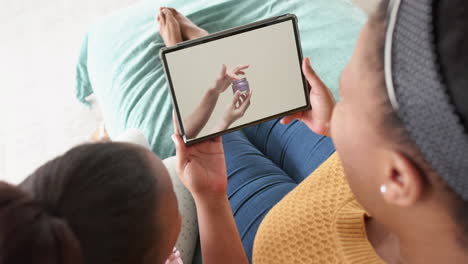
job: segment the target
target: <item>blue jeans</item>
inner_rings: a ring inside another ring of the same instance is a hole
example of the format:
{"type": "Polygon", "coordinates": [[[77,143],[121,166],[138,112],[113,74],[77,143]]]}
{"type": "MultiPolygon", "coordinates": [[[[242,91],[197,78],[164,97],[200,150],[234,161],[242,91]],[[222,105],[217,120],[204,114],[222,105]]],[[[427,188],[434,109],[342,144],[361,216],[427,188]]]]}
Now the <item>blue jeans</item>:
{"type": "Polygon", "coordinates": [[[238,131],[222,136],[228,174],[228,195],[237,226],[248,258],[251,262],[254,237],[262,220],[271,208],[308,176],[335,151],[333,144],[330,138],[314,134],[303,122],[295,121],[286,126],[280,124],[278,120],[274,120],[244,129],[243,133],[238,131]]]}

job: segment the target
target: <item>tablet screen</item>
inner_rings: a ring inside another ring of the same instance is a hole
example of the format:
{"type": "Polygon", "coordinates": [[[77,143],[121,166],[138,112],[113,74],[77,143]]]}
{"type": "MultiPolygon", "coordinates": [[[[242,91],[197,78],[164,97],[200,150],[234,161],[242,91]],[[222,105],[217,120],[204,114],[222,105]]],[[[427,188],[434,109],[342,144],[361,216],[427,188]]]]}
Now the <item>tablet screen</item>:
{"type": "Polygon", "coordinates": [[[300,47],[296,42],[294,21],[290,19],[284,21],[198,44],[169,52],[165,53],[166,72],[169,78],[174,99],[178,112],[181,130],[187,142],[215,135],[264,120],[302,108],[307,107],[307,99],[308,94],[301,72],[301,62],[300,47]]]}

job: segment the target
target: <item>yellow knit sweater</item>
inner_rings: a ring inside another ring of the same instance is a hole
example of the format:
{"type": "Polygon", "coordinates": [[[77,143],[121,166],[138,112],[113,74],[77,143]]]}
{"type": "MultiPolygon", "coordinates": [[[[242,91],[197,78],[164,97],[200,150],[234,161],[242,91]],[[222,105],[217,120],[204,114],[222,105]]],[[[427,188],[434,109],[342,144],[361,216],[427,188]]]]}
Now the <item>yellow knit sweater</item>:
{"type": "Polygon", "coordinates": [[[306,179],[271,210],[263,221],[257,233],[254,244],[253,259],[253,264],[318,263],[383,263],[372,247],[367,238],[364,220],[366,213],[362,207],[357,203],[347,183],[338,155],[335,153],[314,172],[311,176],[306,179]]]}

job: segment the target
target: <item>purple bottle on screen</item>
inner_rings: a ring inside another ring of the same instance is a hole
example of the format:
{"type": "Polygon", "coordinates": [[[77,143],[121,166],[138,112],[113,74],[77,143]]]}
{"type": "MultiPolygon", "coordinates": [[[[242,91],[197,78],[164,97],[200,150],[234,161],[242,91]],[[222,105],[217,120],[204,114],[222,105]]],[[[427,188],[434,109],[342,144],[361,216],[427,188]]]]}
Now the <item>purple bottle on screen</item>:
{"type": "Polygon", "coordinates": [[[242,79],[232,81],[232,89],[234,94],[238,91],[242,93],[246,93],[250,91],[249,84],[246,78],[242,78],[242,79]]]}

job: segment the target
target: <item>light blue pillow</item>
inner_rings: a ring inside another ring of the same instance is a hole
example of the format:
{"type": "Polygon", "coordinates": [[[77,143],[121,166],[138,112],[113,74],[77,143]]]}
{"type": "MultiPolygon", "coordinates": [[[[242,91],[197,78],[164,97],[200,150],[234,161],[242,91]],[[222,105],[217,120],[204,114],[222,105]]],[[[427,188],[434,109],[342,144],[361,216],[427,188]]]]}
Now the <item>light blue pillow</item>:
{"type": "Polygon", "coordinates": [[[178,0],[170,1],[148,0],[118,12],[106,18],[91,28],[84,40],[76,69],[77,79],[76,96],[81,102],[86,103],[86,97],[94,92],[101,107],[107,129],[112,138],[129,128],[138,128],[145,134],[153,151],[161,157],[165,158],[174,154],[174,148],[169,136],[173,133],[172,122],[172,109],[170,96],[159,56],[159,50],[164,44],[158,33],[155,17],[161,5],[174,7],[187,16],[197,24],[210,32],[214,32],[245,24],[281,14],[292,13],[298,17],[304,56],[309,56],[317,73],[336,95],[339,74],[351,56],[357,35],[366,19],[365,14],[349,1],[343,0],[269,0],[259,1],[255,0],[197,1],[178,0]]]}

